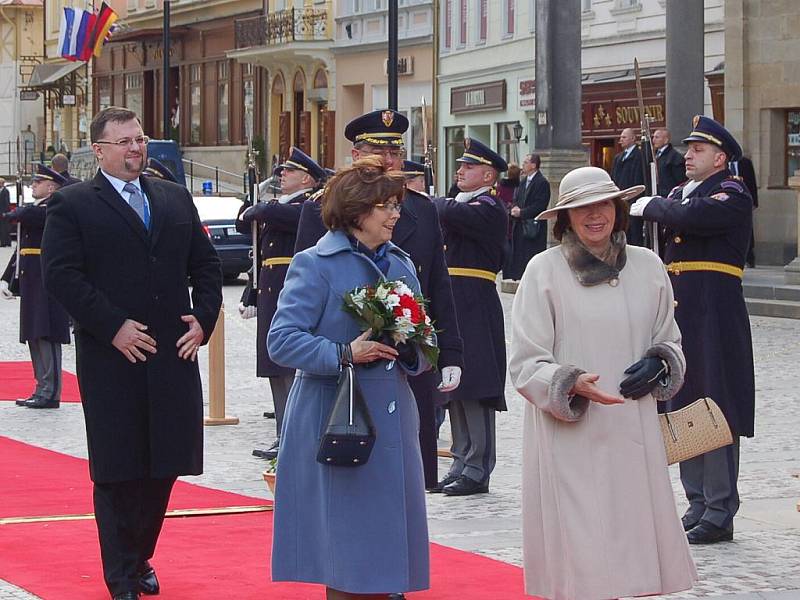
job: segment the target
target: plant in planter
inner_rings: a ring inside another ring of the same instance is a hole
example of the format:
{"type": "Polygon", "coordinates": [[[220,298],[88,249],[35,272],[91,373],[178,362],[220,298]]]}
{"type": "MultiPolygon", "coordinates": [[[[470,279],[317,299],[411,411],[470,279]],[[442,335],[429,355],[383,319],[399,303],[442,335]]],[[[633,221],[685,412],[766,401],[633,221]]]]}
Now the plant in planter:
{"type": "Polygon", "coordinates": [[[271,493],[275,495],[276,476],[277,462],[277,457],[269,460],[266,470],[264,471],[262,475],[271,493]]]}

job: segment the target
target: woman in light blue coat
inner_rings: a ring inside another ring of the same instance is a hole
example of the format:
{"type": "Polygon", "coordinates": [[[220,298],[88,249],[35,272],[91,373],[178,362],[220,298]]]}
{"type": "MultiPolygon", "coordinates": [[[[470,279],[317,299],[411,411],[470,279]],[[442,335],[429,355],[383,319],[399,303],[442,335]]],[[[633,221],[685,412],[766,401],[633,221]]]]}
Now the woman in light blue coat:
{"type": "Polygon", "coordinates": [[[358,321],[343,310],[343,295],[354,288],[384,280],[402,280],[418,294],[420,287],[409,255],[389,241],[400,210],[398,201],[403,195],[403,175],[383,172],[379,159],[366,158],[339,172],[328,184],[323,202],[323,219],[329,231],[315,246],[293,257],[267,339],[270,357],[277,363],[297,370],[284,419],[278,462],[272,557],[272,580],[321,583],[327,587],[327,599],[385,598],[388,594],[429,588],[429,553],[422,463],[418,439],[419,421],[416,404],[406,378],[430,367],[416,347],[397,349],[369,339],[369,331],[362,333],[358,321]],[[376,427],[376,441],[367,464],[357,467],[326,466],[315,461],[321,435],[333,402],[339,371],[339,347],[350,342],[358,380],[376,427]]]}

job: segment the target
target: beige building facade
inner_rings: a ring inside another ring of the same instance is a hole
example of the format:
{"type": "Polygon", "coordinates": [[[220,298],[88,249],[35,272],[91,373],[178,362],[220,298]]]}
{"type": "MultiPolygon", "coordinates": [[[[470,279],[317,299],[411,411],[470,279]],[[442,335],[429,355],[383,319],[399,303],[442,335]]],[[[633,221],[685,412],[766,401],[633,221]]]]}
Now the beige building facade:
{"type": "Polygon", "coordinates": [[[800,3],[793,0],[728,0],[725,5],[725,125],[740,142],[746,154],[752,158],[758,184],[759,207],[755,212],[754,224],[756,245],[756,259],[759,264],[785,265],[797,258],[798,240],[798,202],[796,193],[789,188],[789,180],[800,168],[800,3]]]}

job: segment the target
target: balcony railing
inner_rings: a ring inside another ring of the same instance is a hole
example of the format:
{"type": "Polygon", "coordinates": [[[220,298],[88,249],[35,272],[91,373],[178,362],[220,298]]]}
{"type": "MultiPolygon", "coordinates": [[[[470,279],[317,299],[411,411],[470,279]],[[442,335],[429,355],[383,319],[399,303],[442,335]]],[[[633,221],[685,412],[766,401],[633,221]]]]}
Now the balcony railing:
{"type": "Polygon", "coordinates": [[[327,29],[327,11],[323,9],[298,9],[294,8],[235,21],[235,37],[237,49],[261,46],[269,46],[298,41],[319,41],[330,40],[327,29]]]}

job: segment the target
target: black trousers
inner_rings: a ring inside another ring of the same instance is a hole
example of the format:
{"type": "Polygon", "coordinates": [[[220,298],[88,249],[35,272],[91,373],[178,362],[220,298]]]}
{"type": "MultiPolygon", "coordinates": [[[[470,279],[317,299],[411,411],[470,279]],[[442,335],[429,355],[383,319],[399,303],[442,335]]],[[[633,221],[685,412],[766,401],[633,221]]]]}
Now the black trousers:
{"type": "Polygon", "coordinates": [[[437,379],[432,373],[428,372],[409,378],[409,383],[415,397],[418,409],[420,425],[419,438],[424,472],[425,488],[431,488],[436,487],[438,480],[437,432],[435,410],[435,399],[437,379]]]}
{"type": "Polygon", "coordinates": [[[95,483],[93,496],[95,515],[99,537],[105,582],[112,595],[137,590],[139,574],[145,562],[153,556],[175,478],[165,479],[143,479],[111,483],[95,483]]]}

